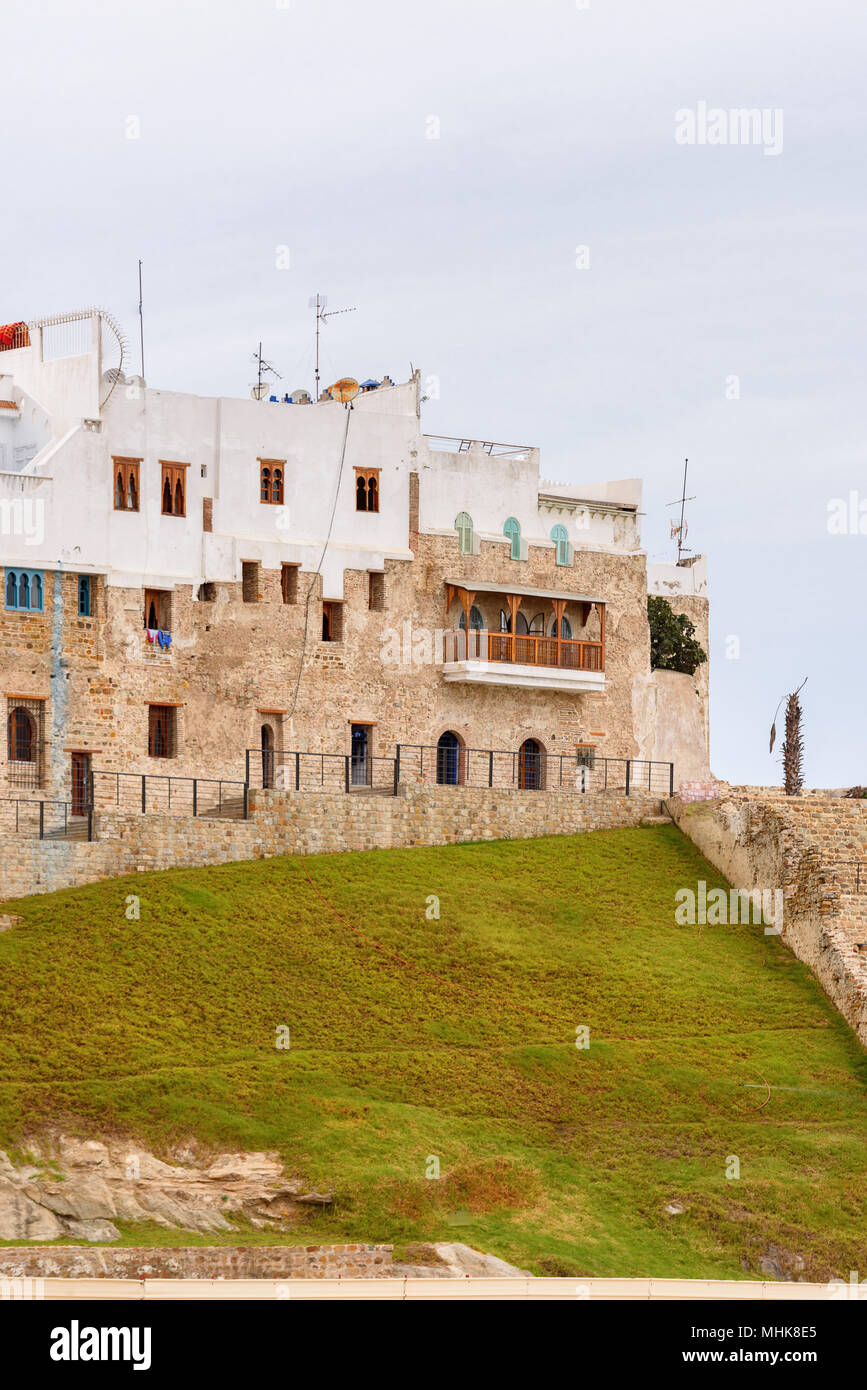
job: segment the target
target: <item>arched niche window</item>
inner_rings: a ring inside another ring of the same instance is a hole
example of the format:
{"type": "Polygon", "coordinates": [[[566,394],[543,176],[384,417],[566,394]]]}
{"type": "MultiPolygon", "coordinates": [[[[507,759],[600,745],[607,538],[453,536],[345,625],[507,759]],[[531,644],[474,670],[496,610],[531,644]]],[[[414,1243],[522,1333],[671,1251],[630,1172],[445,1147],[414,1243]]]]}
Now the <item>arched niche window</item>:
{"type": "Polygon", "coordinates": [[[511,543],[510,558],[517,560],[521,560],[521,531],[520,524],[517,519],[513,517],[509,517],[504,524],[503,531],[505,536],[509,538],[511,543]]]}
{"type": "Polygon", "coordinates": [[[504,633],[511,633],[511,616],[506,610],[501,609],[499,613],[499,632],[504,633]]]}
{"type": "Polygon", "coordinates": [[[282,505],[283,501],[283,474],[280,468],[274,470],[272,482],[271,497],[272,503],[282,505]]]}
{"type": "Polygon", "coordinates": [[[461,511],[455,519],[455,527],[457,531],[459,540],[459,550],[461,554],[473,554],[473,521],[467,512],[461,511]]]}
{"type": "Polygon", "coordinates": [[[113,462],[114,484],[114,509],[138,511],[139,507],[139,474],[140,460],[126,458],[114,457],[113,462]]]}
{"type": "MultiPolygon", "coordinates": [[[[561,620],[560,635],[562,639],[571,639],[573,634],[571,624],[568,618],[563,614],[561,620]]],[[[550,631],[550,636],[556,637],[556,618],[551,620],[550,631]]]]}
{"type": "MultiPolygon", "coordinates": [[[[476,605],[472,605],[470,611],[470,629],[476,631],[480,631],[484,629],[484,619],[482,613],[476,605]]],[[[460,616],[459,627],[462,631],[466,629],[466,615],[463,610],[460,616]]]]}
{"type": "Polygon", "coordinates": [[[186,465],[171,463],[161,461],[162,477],[162,514],[180,517],[185,516],[186,465]]]}
{"type": "Polygon", "coordinates": [[[550,533],[550,538],[555,544],[555,560],[557,565],[568,566],[571,562],[570,544],[565,526],[558,524],[553,527],[550,533]]]}
{"type": "Polygon", "coordinates": [[[516,625],[516,631],[518,635],[529,634],[544,635],[544,615],[541,613],[536,614],[531,620],[528,620],[524,613],[519,611],[517,616],[516,625]]]}
{"type": "Polygon", "coordinates": [[[363,468],[355,467],[356,511],[379,513],[379,479],[380,469],[363,468]]]}
{"type": "Polygon", "coordinates": [[[263,466],[260,471],[260,500],[264,503],[270,503],[271,471],[267,466],[263,466]]]}
{"type": "Polygon", "coordinates": [[[6,573],[5,592],[5,606],[7,610],[22,611],[43,611],[43,580],[41,571],[9,569],[6,573]]]}

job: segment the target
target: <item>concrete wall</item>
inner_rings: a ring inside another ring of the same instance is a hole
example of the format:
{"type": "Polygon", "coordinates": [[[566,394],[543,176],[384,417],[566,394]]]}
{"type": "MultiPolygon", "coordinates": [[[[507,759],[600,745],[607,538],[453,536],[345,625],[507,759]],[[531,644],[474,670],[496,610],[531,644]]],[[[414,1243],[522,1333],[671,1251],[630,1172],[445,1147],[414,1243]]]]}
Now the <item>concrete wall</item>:
{"type": "Polygon", "coordinates": [[[457,843],[476,840],[517,839],[635,825],[658,804],[658,798],[561,792],[539,792],[419,785],[401,785],[398,797],[361,794],[263,791],[250,793],[250,820],[243,822],[166,815],[103,813],[96,817],[98,839],[94,842],[50,841],[11,836],[0,840],[0,899],[12,899],[140,871],[220,863],[296,853],[307,854],[457,843]]]}
{"type": "Polygon", "coordinates": [[[812,969],[827,994],[867,1047],[867,890],[854,894],[839,860],[867,859],[867,806],[863,802],[817,797],[801,800],[796,798],[744,796],[733,792],[716,801],[684,803],[676,796],[666,803],[676,822],[720,872],[736,887],[784,890],[783,942],[812,969]]]}
{"type": "Polygon", "coordinates": [[[287,1246],[269,1245],[249,1246],[126,1248],[63,1246],[21,1246],[0,1248],[0,1279],[32,1279],[49,1277],[135,1279],[312,1279],[364,1277],[381,1278],[392,1276],[392,1245],[355,1245],[287,1246]]]}

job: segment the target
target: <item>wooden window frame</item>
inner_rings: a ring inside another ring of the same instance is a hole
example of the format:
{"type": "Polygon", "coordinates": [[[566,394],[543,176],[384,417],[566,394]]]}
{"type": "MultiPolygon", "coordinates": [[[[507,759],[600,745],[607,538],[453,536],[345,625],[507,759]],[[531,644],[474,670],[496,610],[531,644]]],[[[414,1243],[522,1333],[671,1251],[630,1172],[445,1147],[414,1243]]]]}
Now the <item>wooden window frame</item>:
{"type": "Polygon", "coordinates": [[[323,626],[323,634],[321,639],[323,642],[334,643],[342,642],[344,637],[343,621],[344,617],[344,604],[342,600],[323,600],[322,606],[323,626]],[[328,621],[329,635],[325,637],[324,632],[326,617],[328,621]]]}
{"type": "Polygon", "coordinates": [[[139,512],[141,507],[140,474],[141,459],[112,456],[112,496],[113,510],[139,512]],[[129,486],[131,478],[133,483],[135,499],[135,506],[129,506],[129,486]],[[118,506],[117,495],[117,483],[119,475],[122,482],[122,504],[118,506]]]}
{"type": "Polygon", "coordinates": [[[186,471],[190,464],[160,460],[161,471],[160,490],[161,515],[165,516],[186,517],[186,471]],[[171,509],[166,511],[163,500],[167,482],[170,489],[171,509]],[[177,504],[177,491],[179,487],[181,494],[181,505],[179,510],[177,504]]]}
{"type": "Polygon", "coordinates": [[[356,466],[354,470],[355,508],[358,513],[362,512],[378,514],[380,510],[380,501],[381,495],[380,480],[381,468],[368,468],[356,466]],[[359,506],[359,500],[362,494],[359,490],[359,480],[364,482],[363,494],[365,506],[359,506]],[[376,505],[370,505],[371,494],[376,505]]]}
{"type": "Polygon", "coordinates": [[[144,601],[143,606],[143,627],[148,630],[149,626],[147,619],[150,605],[152,601],[156,603],[156,615],[159,620],[154,630],[171,631],[171,591],[148,587],[143,590],[144,601]]]}
{"type": "Polygon", "coordinates": [[[283,605],[295,605],[298,601],[298,578],[300,567],[297,563],[281,563],[281,596],[283,605]]]}
{"type": "Polygon", "coordinates": [[[260,504],[284,506],[286,460],[259,458],[260,469],[259,496],[260,504]]]}
{"type": "Polygon", "coordinates": [[[163,704],[148,702],[148,757],[163,759],[172,759],[178,756],[178,706],[174,704],[163,704]],[[164,731],[165,751],[156,751],[157,724],[161,713],[166,718],[164,731]]]}

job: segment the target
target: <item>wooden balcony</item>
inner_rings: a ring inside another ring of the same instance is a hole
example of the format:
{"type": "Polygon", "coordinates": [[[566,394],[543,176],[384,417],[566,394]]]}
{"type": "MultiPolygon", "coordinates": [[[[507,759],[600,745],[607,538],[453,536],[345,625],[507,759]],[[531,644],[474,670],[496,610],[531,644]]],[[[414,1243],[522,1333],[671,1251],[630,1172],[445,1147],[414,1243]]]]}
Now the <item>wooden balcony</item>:
{"type": "Polygon", "coordinates": [[[444,632],[444,677],[446,681],[523,686],[578,691],[598,691],[604,689],[604,642],[577,640],[537,634],[494,633],[483,630],[454,630],[444,632]]]}

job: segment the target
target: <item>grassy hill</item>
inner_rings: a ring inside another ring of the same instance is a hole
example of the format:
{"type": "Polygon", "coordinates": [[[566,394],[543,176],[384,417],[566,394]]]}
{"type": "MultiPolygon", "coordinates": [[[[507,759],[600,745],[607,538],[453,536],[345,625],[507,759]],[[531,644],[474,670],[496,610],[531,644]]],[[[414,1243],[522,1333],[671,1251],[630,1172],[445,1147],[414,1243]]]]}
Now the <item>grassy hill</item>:
{"type": "MultiPolygon", "coordinates": [[[[867,1171],[867,1074],[864,1053],[805,968],[759,926],[687,928],[673,921],[677,888],[723,882],[678,830],[666,827],[537,840],[268,861],[134,876],[8,905],[26,921],[0,937],[0,1145],[19,1153],[42,1124],[64,1125],[69,1132],[126,1134],[159,1149],[190,1136],[215,1147],[279,1150],[291,1170],[338,1195],[333,1210],[311,1213],[292,1241],[460,1239],[539,1273],[751,1277],[769,1244],[804,1259],[804,1277],[823,1279],[864,1267],[863,1196],[867,1171]],[[292,1030],[289,1051],[274,1047],[279,1026],[292,1030]],[[576,1049],[576,1027],[590,1027],[590,1049],[576,1049]],[[125,917],[129,894],[140,897],[140,920],[125,917]],[[740,1159],[740,1179],[725,1178],[729,1155],[740,1159]],[[440,898],[440,919],[425,916],[429,895],[440,898]],[[425,1178],[430,1156],[440,1161],[440,1180],[425,1178]]],[[[215,1243],[214,1239],[138,1227],[124,1230],[129,1243],[215,1243]]]]}

